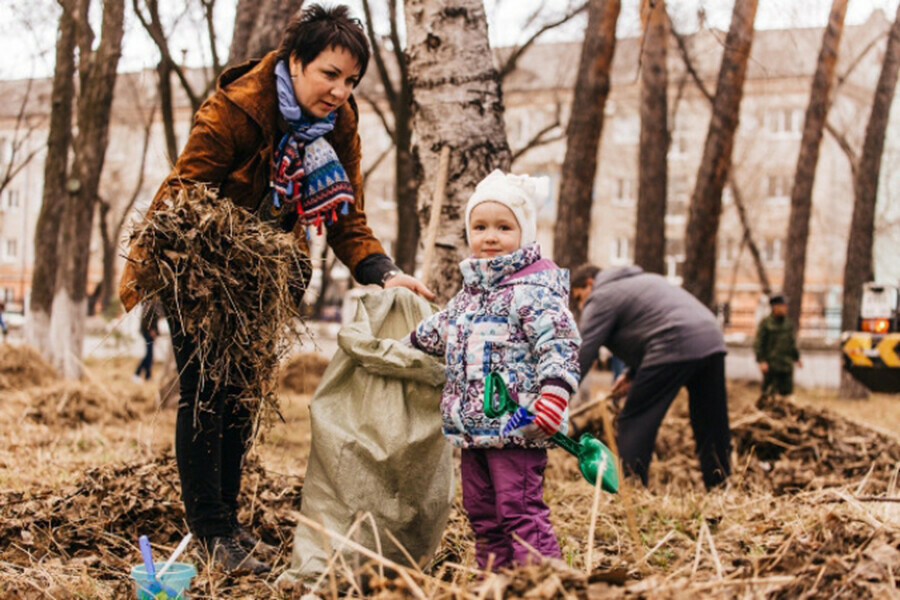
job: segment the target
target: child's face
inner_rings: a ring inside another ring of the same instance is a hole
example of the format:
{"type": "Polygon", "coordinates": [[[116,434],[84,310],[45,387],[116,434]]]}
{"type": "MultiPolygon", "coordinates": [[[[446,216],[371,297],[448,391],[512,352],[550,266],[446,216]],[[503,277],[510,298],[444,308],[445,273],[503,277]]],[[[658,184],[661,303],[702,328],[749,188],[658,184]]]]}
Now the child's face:
{"type": "Polygon", "coordinates": [[[490,258],[511,253],[519,248],[522,232],[514,213],[506,206],[497,202],[487,201],[477,205],[470,213],[470,224],[469,241],[475,257],[479,259],[490,258]]]}

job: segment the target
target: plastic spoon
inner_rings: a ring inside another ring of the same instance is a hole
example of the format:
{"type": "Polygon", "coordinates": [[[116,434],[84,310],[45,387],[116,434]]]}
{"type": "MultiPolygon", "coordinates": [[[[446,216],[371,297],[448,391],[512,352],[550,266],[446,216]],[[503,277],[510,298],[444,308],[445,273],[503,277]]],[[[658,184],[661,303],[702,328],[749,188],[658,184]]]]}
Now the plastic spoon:
{"type": "Polygon", "coordinates": [[[192,538],[192,534],[188,533],[181,541],[172,554],[157,574],[157,577],[160,578],[164,575],[176,560],[184,551],[192,538]]]}
{"type": "MultiPolygon", "coordinates": [[[[584,433],[577,442],[558,431],[549,438],[560,447],[577,458],[581,473],[588,482],[595,486],[599,478],[602,489],[615,494],[618,490],[618,474],[614,455],[604,444],[588,433],[584,433]]],[[[507,413],[516,411],[519,406],[509,393],[505,383],[498,373],[492,372],[486,377],[483,404],[484,414],[490,418],[497,418],[507,413]]]]}
{"type": "Polygon", "coordinates": [[[153,598],[163,599],[170,598],[176,598],[179,593],[172,588],[164,585],[158,580],[152,555],[152,551],[148,537],[142,534],[139,538],[139,546],[147,573],[150,579],[147,590],[153,598]]]}

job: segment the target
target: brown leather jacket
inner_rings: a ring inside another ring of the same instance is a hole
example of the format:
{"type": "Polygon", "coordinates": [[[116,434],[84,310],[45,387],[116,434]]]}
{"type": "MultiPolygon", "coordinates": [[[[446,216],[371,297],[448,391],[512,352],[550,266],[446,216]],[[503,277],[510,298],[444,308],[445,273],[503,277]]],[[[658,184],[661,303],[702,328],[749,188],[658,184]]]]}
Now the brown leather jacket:
{"type": "MultiPolygon", "coordinates": [[[[263,198],[271,192],[269,185],[270,162],[274,146],[288,129],[278,109],[274,70],[276,59],[274,51],[260,60],[254,60],[227,70],[219,78],[216,92],[198,109],[188,140],[173,169],[156,194],[147,212],[149,217],[170,193],[169,189],[187,183],[205,183],[218,188],[220,196],[229,198],[237,205],[256,211],[263,198]]],[[[356,200],[349,213],[340,217],[335,225],[327,228],[327,240],[338,258],[353,272],[362,259],[385,251],[367,224],[364,209],[360,138],[357,131],[358,116],[353,98],[339,109],[334,130],[325,136],[336,152],[354,188],[356,200]]],[[[133,261],[141,258],[136,248],[132,247],[119,284],[119,296],[126,310],[131,310],[141,299],[141,292],[136,286],[133,261]]],[[[305,229],[298,224],[292,232],[299,247],[308,254],[305,229]]]]}

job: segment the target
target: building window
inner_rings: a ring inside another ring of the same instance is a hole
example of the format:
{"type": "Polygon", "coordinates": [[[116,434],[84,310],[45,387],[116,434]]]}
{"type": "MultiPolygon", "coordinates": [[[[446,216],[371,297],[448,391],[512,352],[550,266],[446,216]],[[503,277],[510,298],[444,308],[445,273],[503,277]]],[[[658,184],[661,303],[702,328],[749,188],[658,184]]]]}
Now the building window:
{"type": "Polygon", "coordinates": [[[14,238],[7,238],[3,246],[4,256],[5,261],[9,262],[15,260],[18,256],[18,240],[14,238]]]}
{"type": "Polygon", "coordinates": [[[625,237],[617,237],[612,241],[611,263],[614,265],[621,265],[630,264],[632,260],[632,244],[629,238],[625,237]]]}
{"type": "Polygon", "coordinates": [[[778,109],[770,109],[765,112],[764,121],[766,131],[773,135],[792,137],[799,136],[802,131],[804,115],[802,109],[792,108],[782,108],[778,109]]]}
{"type": "Polygon", "coordinates": [[[15,209],[19,208],[20,204],[20,195],[18,190],[13,190],[11,189],[7,191],[7,200],[6,204],[8,209],[15,209]]]}
{"type": "Polygon", "coordinates": [[[781,175],[769,175],[767,178],[767,198],[770,200],[774,200],[783,201],[789,199],[791,181],[790,181],[789,177],[781,175]]]}
{"type": "Polygon", "coordinates": [[[678,159],[684,158],[686,156],[688,149],[688,143],[687,134],[684,132],[679,132],[677,131],[672,134],[669,151],[669,158],[678,159]]]}
{"type": "Polygon", "coordinates": [[[669,178],[669,186],[665,219],[666,223],[671,224],[683,224],[686,220],[688,212],[689,203],[688,190],[688,181],[687,177],[682,175],[669,178]]]}
{"type": "Polygon", "coordinates": [[[763,250],[763,261],[772,265],[782,265],[784,260],[783,253],[783,241],[779,238],[766,238],[763,250]]]}
{"type": "Polygon", "coordinates": [[[613,199],[614,204],[626,205],[630,205],[634,204],[635,198],[635,181],[631,179],[621,178],[617,178],[615,185],[615,193],[613,199]]]}
{"type": "Polygon", "coordinates": [[[640,118],[635,114],[630,116],[623,116],[612,120],[613,139],[616,144],[638,144],[640,136],[640,118]]]}
{"type": "Polygon", "coordinates": [[[729,237],[720,241],[719,248],[719,263],[731,264],[736,260],[738,244],[734,238],[729,237]]]}

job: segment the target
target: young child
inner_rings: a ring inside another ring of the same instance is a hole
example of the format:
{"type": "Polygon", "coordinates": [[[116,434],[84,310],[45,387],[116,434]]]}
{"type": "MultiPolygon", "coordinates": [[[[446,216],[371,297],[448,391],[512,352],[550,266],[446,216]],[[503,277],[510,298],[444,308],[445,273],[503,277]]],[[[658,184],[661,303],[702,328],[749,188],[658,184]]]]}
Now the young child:
{"type": "Polygon", "coordinates": [[[568,306],[569,274],[541,255],[536,240],[536,179],[494,171],[478,184],[465,209],[466,231],[473,256],[460,263],[464,287],[443,310],[420,323],[409,338],[413,347],[445,358],[447,378],[442,397],[443,432],[452,444],[461,447],[461,469],[464,505],[476,537],[476,557],[479,568],[496,570],[516,564],[539,562],[540,556],[561,558],[560,550],[549,520],[549,509],[543,500],[543,475],[547,460],[548,437],[559,430],[566,431],[568,397],[579,385],[578,351],[581,340],[568,306]],[[483,412],[484,379],[490,372],[499,372],[516,402],[535,416],[529,417],[522,411],[490,419],[483,412]]]}
{"type": "Polygon", "coordinates": [[[802,366],[793,327],[787,316],[788,309],[785,296],[781,294],[775,294],[769,298],[771,313],[759,323],[754,342],[754,349],[758,365],[763,376],[762,394],[767,395],[777,394],[783,396],[793,395],[793,377],[794,365],[802,366]]]}

